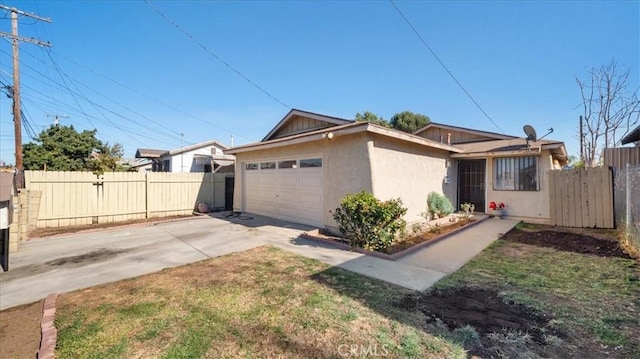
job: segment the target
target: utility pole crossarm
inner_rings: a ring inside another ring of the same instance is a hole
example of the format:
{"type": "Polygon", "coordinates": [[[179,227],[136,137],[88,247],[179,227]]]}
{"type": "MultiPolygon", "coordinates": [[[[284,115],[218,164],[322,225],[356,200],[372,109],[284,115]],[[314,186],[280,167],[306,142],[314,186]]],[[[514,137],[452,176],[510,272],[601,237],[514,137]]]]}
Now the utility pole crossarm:
{"type": "Polygon", "coordinates": [[[6,37],[12,39],[13,57],[13,90],[12,94],[13,104],[14,131],[15,153],[16,159],[15,166],[16,170],[15,175],[15,184],[18,189],[24,188],[24,173],[22,139],[21,109],[19,65],[19,42],[27,42],[43,46],[51,46],[50,43],[31,38],[19,36],[18,31],[18,15],[30,17],[40,21],[51,23],[50,19],[42,17],[0,4],[0,8],[11,13],[11,25],[12,33],[8,33],[0,32],[0,36],[6,37]]]}
{"type": "Polygon", "coordinates": [[[3,9],[7,11],[17,13],[17,14],[33,18],[42,21],[49,23],[53,21],[49,18],[42,17],[32,13],[28,13],[17,9],[15,8],[9,7],[5,5],[0,4],[0,9],[3,9]]]}
{"type": "Polygon", "coordinates": [[[15,35],[8,33],[0,31],[0,36],[6,37],[11,39],[13,40],[17,40],[23,42],[27,42],[42,46],[49,47],[53,45],[49,42],[42,41],[34,38],[15,35]]]}

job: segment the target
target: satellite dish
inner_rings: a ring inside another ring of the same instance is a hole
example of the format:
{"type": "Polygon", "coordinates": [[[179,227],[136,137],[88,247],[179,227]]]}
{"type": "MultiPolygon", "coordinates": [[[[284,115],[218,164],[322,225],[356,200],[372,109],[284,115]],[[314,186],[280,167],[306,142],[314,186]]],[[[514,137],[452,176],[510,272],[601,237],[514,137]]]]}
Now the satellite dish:
{"type": "Polygon", "coordinates": [[[525,125],[523,128],[524,132],[527,136],[527,141],[536,141],[537,139],[537,135],[535,130],[532,126],[528,125],[525,125]]]}

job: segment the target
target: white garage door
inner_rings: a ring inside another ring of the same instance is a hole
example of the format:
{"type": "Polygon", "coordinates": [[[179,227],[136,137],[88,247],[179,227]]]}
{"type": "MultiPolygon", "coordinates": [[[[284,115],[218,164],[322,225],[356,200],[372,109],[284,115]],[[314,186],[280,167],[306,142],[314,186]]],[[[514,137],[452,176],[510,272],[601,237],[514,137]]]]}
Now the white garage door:
{"type": "Polygon", "coordinates": [[[245,207],[243,211],[315,226],[322,226],[323,219],[322,206],[322,159],[318,157],[271,161],[258,161],[244,164],[244,178],[243,195],[245,207]]]}

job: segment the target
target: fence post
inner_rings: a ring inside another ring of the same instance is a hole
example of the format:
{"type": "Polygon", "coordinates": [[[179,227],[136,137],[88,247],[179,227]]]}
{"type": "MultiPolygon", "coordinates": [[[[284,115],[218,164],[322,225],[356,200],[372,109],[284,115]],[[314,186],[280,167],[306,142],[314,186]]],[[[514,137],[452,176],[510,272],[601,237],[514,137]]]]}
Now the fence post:
{"type": "Polygon", "coordinates": [[[150,218],[149,196],[149,172],[145,172],[145,218],[150,218]]]}
{"type": "Polygon", "coordinates": [[[626,221],[625,226],[630,226],[632,222],[631,221],[631,194],[630,185],[631,187],[630,178],[630,163],[628,162],[626,163],[625,186],[625,198],[626,202],[625,205],[625,209],[626,213],[625,218],[626,221]]]}

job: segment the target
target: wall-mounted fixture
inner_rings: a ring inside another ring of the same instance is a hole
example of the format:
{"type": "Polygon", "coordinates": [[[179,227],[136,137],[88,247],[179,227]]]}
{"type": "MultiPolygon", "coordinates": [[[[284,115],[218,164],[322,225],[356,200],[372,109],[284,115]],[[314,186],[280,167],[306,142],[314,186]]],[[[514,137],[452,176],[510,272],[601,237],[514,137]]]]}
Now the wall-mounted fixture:
{"type": "Polygon", "coordinates": [[[450,183],[450,178],[449,176],[445,176],[443,182],[443,183],[448,184],[450,183]]]}
{"type": "Polygon", "coordinates": [[[333,139],[334,135],[333,132],[328,132],[323,134],[323,138],[330,140],[333,139]]]}

